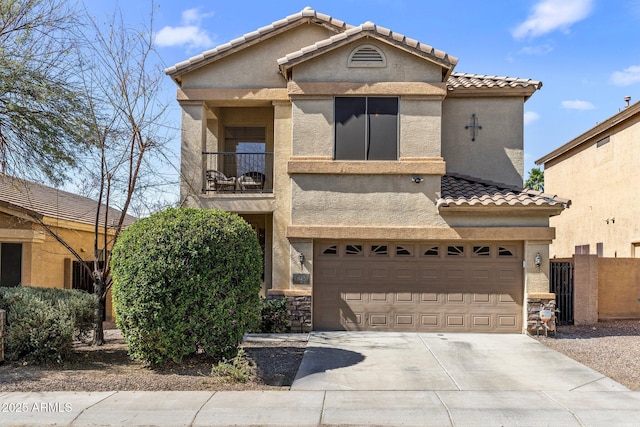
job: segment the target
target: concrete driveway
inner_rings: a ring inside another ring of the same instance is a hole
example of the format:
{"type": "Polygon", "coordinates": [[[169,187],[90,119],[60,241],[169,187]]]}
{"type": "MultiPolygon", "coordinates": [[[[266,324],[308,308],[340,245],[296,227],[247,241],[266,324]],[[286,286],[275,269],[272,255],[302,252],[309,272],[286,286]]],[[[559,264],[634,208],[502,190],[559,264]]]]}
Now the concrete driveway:
{"type": "Polygon", "coordinates": [[[628,391],[626,387],[599,373],[547,347],[526,335],[447,333],[314,332],[310,335],[307,348],[291,390],[444,391],[628,391]]]}

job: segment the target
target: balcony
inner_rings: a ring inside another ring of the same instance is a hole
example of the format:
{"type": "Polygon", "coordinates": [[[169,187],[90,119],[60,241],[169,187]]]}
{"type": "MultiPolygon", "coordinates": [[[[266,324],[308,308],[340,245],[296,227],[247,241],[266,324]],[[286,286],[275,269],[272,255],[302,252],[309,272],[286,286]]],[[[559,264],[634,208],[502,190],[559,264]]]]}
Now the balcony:
{"type": "Polygon", "coordinates": [[[203,182],[203,193],[207,194],[214,193],[222,194],[227,193],[273,193],[273,153],[204,152],[203,153],[203,167],[204,171],[203,182]]]}

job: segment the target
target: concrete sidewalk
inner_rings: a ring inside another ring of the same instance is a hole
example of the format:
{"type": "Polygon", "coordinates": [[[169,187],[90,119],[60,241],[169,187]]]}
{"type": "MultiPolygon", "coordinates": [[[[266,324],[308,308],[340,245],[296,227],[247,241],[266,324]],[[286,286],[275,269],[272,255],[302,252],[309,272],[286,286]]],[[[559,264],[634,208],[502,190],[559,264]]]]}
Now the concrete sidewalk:
{"type": "Polygon", "coordinates": [[[102,425],[115,426],[137,426],[146,425],[169,426],[311,426],[334,425],[386,426],[595,426],[637,426],[640,419],[640,392],[532,391],[239,391],[235,392],[116,392],[82,393],[57,392],[43,393],[5,393],[0,395],[0,426],[26,425],[30,426],[59,425],[82,426],[102,425]]]}

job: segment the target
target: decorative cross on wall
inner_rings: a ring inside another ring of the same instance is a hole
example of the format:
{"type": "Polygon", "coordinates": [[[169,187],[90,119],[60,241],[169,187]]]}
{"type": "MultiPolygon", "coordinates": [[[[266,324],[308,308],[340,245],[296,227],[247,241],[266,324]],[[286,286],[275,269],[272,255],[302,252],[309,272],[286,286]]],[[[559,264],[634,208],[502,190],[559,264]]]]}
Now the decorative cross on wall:
{"type": "Polygon", "coordinates": [[[465,129],[470,129],[471,139],[473,141],[475,141],[478,131],[482,129],[482,126],[478,124],[478,119],[475,113],[473,113],[470,118],[469,125],[465,126],[465,129]]]}

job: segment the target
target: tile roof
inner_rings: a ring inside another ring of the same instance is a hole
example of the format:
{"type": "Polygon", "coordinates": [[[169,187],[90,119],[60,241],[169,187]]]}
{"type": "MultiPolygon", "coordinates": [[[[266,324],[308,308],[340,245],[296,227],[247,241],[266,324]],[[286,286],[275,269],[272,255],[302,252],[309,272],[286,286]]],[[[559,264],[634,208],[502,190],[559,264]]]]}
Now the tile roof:
{"type": "Polygon", "coordinates": [[[507,76],[495,76],[464,73],[453,72],[447,82],[448,87],[452,89],[459,88],[474,88],[506,87],[510,87],[514,88],[519,87],[525,88],[532,87],[539,90],[542,86],[542,82],[530,79],[506,77],[507,76]]]}
{"type": "Polygon", "coordinates": [[[452,72],[447,81],[447,87],[449,91],[464,91],[490,89],[511,89],[524,91],[529,96],[542,87],[542,82],[530,79],[501,76],[484,75],[476,74],[452,72]]]}
{"type": "Polygon", "coordinates": [[[322,24],[339,32],[341,32],[353,27],[328,15],[320,13],[307,6],[302,11],[288,16],[256,30],[245,34],[235,39],[211,49],[165,69],[165,73],[171,76],[177,74],[182,71],[193,69],[205,64],[219,56],[226,53],[237,50],[253,41],[270,34],[274,33],[283,28],[301,23],[310,21],[322,24]]]}
{"type": "Polygon", "coordinates": [[[456,57],[386,28],[367,22],[359,26],[354,26],[317,11],[308,6],[301,11],[241,36],[165,69],[165,73],[169,75],[179,84],[181,75],[256,43],[266,37],[277,34],[286,29],[307,22],[313,22],[331,29],[338,34],[329,38],[315,43],[278,59],[278,65],[282,68],[287,68],[315,53],[363,36],[371,35],[395,45],[399,45],[448,69],[447,84],[449,91],[456,92],[497,88],[502,89],[518,89],[524,91],[527,98],[534,92],[542,87],[542,82],[529,79],[452,72],[458,61],[456,57]]]}
{"type": "Polygon", "coordinates": [[[416,40],[407,37],[402,34],[394,32],[386,28],[378,26],[371,22],[367,22],[359,26],[350,28],[327,39],[323,40],[294,52],[288,54],[277,61],[279,66],[287,68],[287,66],[293,65],[309,55],[313,55],[315,52],[322,51],[337,45],[367,36],[372,36],[381,40],[384,40],[395,45],[399,45],[417,54],[452,70],[458,62],[458,58],[448,55],[446,52],[436,49],[429,45],[423,44],[416,40]]]}
{"type": "MultiPolygon", "coordinates": [[[[27,211],[31,214],[37,214],[48,217],[91,225],[95,224],[97,202],[89,198],[40,184],[0,174],[0,204],[9,207],[27,211]]],[[[109,212],[109,220],[118,218],[121,212],[110,207],[109,212]]],[[[125,226],[134,222],[137,218],[127,214],[125,221],[125,226]]],[[[104,216],[99,224],[104,225],[104,216]]]]}
{"type": "Polygon", "coordinates": [[[437,203],[437,207],[470,207],[474,206],[517,207],[554,207],[561,210],[570,206],[570,200],[560,198],[555,195],[547,194],[538,191],[528,190],[521,187],[481,180],[476,178],[454,174],[446,174],[441,181],[441,196],[437,203]]]}

